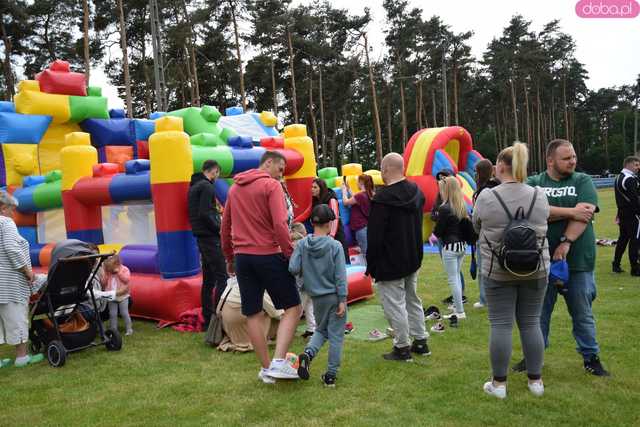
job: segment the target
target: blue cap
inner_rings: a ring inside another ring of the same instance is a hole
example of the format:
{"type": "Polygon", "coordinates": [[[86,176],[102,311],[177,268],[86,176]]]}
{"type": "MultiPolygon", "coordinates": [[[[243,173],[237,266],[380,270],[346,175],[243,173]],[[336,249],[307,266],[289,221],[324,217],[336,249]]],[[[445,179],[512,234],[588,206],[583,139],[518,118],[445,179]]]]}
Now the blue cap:
{"type": "Polygon", "coordinates": [[[563,285],[567,285],[569,280],[569,268],[568,263],[564,260],[559,260],[555,261],[552,261],[549,272],[549,281],[552,283],[560,281],[563,285]]]}

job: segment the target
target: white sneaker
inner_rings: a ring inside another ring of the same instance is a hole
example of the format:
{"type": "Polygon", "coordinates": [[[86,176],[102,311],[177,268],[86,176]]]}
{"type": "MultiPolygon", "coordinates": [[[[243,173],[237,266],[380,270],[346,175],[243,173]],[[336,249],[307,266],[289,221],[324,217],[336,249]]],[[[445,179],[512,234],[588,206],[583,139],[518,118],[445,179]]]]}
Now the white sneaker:
{"type": "Polygon", "coordinates": [[[479,309],[486,307],[484,306],[486,305],[480,302],[475,302],[473,305],[474,308],[479,309]]]}
{"type": "Polygon", "coordinates": [[[544,386],[541,380],[538,382],[528,383],[528,387],[531,393],[536,396],[542,396],[544,393],[544,386]]]}
{"type": "Polygon", "coordinates": [[[258,374],[258,379],[262,381],[263,383],[268,384],[275,384],[276,382],[275,378],[271,377],[269,374],[269,369],[261,368],[258,374]]]}
{"type": "Polygon", "coordinates": [[[268,370],[268,376],[279,379],[299,379],[299,377],[296,369],[293,368],[290,364],[285,361],[279,362],[272,361],[270,366],[268,370]]]}
{"type": "Polygon", "coordinates": [[[493,384],[493,381],[489,381],[484,384],[483,388],[486,394],[492,395],[500,399],[502,399],[506,398],[506,385],[501,385],[497,386],[493,384]]]}
{"type": "Polygon", "coordinates": [[[441,316],[445,319],[449,319],[453,316],[456,316],[458,320],[459,319],[466,319],[466,315],[465,312],[460,313],[456,313],[454,312],[447,315],[441,316]]]}

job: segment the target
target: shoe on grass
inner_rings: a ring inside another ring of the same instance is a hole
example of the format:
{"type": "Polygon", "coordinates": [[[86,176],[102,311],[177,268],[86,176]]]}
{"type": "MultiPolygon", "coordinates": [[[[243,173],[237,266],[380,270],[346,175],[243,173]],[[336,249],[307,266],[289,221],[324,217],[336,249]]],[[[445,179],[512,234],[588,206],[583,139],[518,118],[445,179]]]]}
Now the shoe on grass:
{"type": "Polygon", "coordinates": [[[482,303],[478,301],[473,304],[473,307],[477,309],[481,309],[485,307],[485,304],[482,303]]]}
{"type": "Polygon", "coordinates": [[[268,371],[268,376],[278,379],[299,379],[297,369],[294,369],[286,360],[276,361],[272,361],[268,371]]]}
{"type": "Polygon", "coordinates": [[[441,316],[445,319],[450,319],[454,317],[455,317],[459,320],[462,319],[466,319],[466,314],[465,312],[459,313],[454,312],[447,315],[441,316]]]}
{"type": "Polygon", "coordinates": [[[624,271],[619,264],[612,263],[612,272],[615,273],[624,273],[624,271]]]}
{"type": "Polygon", "coordinates": [[[445,329],[445,327],[443,323],[442,322],[438,322],[430,328],[432,332],[439,333],[443,333],[445,329]]]}
{"type": "Polygon", "coordinates": [[[523,359],[521,360],[512,366],[512,371],[517,372],[526,372],[526,363],[525,359],[523,359]]]}
{"type": "Polygon", "coordinates": [[[494,385],[493,381],[489,381],[484,384],[483,389],[487,394],[494,396],[500,399],[502,399],[506,398],[506,385],[494,385]]]}
{"type": "Polygon", "coordinates": [[[584,361],[584,369],[588,372],[596,376],[610,376],[610,374],[602,365],[598,355],[592,355],[589,359],[584,361]]]}
{"type": "Polygon", "coordinates": [[[410,350],[411,352],[421,356],[426,356],[431,355],[431,352],[428,347],[426,338],[424,339],[418,339],[414,340],[411,346],[410,350]]]}
{"type": "Polygon", "coordinates": [[[297,371],[299,378],[304,380],[308,380],[310,376],[310,365],[312,358],[307,352],[302,352],[298,357],[299,366],[297,371]]]}
{"type": "Polygon", "coordinates": [[[537,381],[535,382],[529,382],[528,384],[528,388],[531,393],[536,396],[542,396],[544,393],[544,386],[542,382],[543,381],[537,381]]]}
{"type": "Polygon", "coordinates": [[[396,361],[401,361],[410,362],[413,360],[411,354],[410,347],[408,346],[400,348],[393,346],[392,352],[388,353],[382,355],[385,360],[396,361]]]}
{"type": "Polygon", "coordinates": [[[442,304],[446,305],[453,304],[453,297],[454,296],[450,295],[449,296],[442,300],[442,304]]]}
{"type": "Polygon", "coordinates": [[[368,332],[368,340],[374,342],[378,341],[383,340],[389,337],[390,336],[381,331],[377,329],[374,329],[368,332]]]}
{"type": "Polygon", "coordinates": [[[11,365],[11,359],[7,359],[9,358],[5,359],[0,359],[0,368],[7,367],[11,365]]]}
{"type": "Polygon", "coordinates": [[[261,368],[258,374],[258,379],[262,381],[263,383],[268,384],[274,384],[276,383],[276,379],[270,376],[269,373],[269,369],[261,368]]]}
{"type": "Polygon", "coordinates": [[[25,366],[41,362],[45,359],[42,353],[37,353],[39,354],[32,355],[28,355],[26,360],[22,362],[14,361],[14,366],[17,367],[25,367],[25,366]]]}
{"type": "Polygon", "coordinates": [[[335,388],[336,384],[336,380],[337,380],[335,375],[328,373],[326,373],[321,376],[321,379],[325,387],[328,387],[335,388]]]}

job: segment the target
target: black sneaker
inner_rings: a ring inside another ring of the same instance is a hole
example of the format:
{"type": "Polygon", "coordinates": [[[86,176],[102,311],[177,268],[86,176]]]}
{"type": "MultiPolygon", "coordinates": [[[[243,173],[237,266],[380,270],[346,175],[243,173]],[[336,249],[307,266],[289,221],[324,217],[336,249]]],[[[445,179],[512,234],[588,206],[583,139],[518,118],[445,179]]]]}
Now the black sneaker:
{"type": "Polygon", "coordinates": [[[512,366],[512,371],[517,372],[526,372],[526,362],[524,358],[517,363],[512,366]]]}
{"type": "Polygon", "coordinates": [[[467,298],[464,294],[462,297],[462,301],[464,305],[465,304],[467,303],[467,298]]]}
{"type": "MultiPolygon", "coordinates": [[[[624,271],[619,264],[612,263],[612,272],[615,273],[624,273],[624,271]]],[[[632,269],[632,273],[633,275],[633,271],[632,269]]]]}
{"type": "Polygon", "coordinates": [[[408,346],[400,348],[394,346],[391,352],[383,355],[384,360],[401,361],[405,361],[410,362],[413,360],[411,354],[410,347],[408,346]]]}
{"type": "MultiPolygon", "coordinates": [[[[635,265],[631,267],[630,275],[633,276],[640,276],[640,266],[636,265],[635,265]]],[[[624,271],[620,269],[620,273],[624,271]]]]}
{"type": "Polygon", "coordinates": [[[446,305],[453,304],[453,296],[451,295],[446,298],[442,300],[442,303],[446,305]]]}
{"type": "Polygon", "coordinates": [[[451,315],[449,318],[450,323],[450,327],[455,328],[459,327],[458,326],[458,319],[456,315],[451,315]]]}
{"type": "Polygon", "coordinates": [[[414,340],[410,349],[410,351],[417,354],[417,355],[426,356],[431,355],[431,353],[427,344],[427,340],[425,339],[420,339],[422,340],[415,339],[417,340],[414,340]]]}
{"type": "Polygon", "coordinates": [[[299,366],[297,371],[300,378],[304,380],[308,380],[310,376],[310,365],[312,358],[307,352],[302,352],[298,357],[299,366]]]}
{"type": "Polygon", "coordinates": [[[301,337],[306,339],[306,338],[310,337],[315,333],[313,332],[308,330],[304,330],[306,331],[302,334],[301,333],[301,337]]]}
{"type": "Polygon", "coordinates": [[[610,373],[604,369],[598,356],[594,355],[588,360],[584,360],[584,367],[586,371],[596,376],[610,376],[610,373]]]}
{"type": "Polygon", "coordinates": [[[333,374],[327,373],[326,373],[321,376],[321,379],[325,386],[334,388],[336,385],[336,378],[333,374]]]}

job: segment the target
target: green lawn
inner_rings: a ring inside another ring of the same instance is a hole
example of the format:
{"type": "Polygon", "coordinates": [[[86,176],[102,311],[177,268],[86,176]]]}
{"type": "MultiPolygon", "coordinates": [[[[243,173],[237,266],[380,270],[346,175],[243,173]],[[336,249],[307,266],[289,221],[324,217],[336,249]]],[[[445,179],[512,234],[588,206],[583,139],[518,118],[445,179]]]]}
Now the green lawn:
{"type": "MultiPolygon", "coordinates": [[[[526,377],[521,374],[509,377],[508,397],[504,402],[485,395],[480,388],[490,375],[487,345],[489,329],[485,311],[475,310],[469,305],[477,299],[477,285],[469,279],[466,293],[469,298],[468,318],[457,330],[449,329],[429,340],[433,355],[412,363],[386,362],[379,356],[390,348],[390,340],[374,343],[348,338],[337,389],[323,388],[318,378],[326,364],[326,351],[312,364],[312,379],[306,382],[280,382],[274,386],[263,385],[256,379],[257,363],[253,354],[236,355],[218,352],[202,345],[202,334],[180,333],[169,330],[157,330],[152,322],[135,321],[135,335],[126,338],[123,351],[111,354],[101,347],[70,355],[64,368],[54,370],[45,363],[23,369],[9,368],[0,370],[0,425],[297,425],[428,425],[449,426],[472,425],[609,425],[613,426],[640,425],[639,330],[637,316],[640,298],[640,279],[609,273],[613,248],[598,247],[596,316],[603,363],[614,375],[609,378],[598,378],[585,374],[571,334],[570,320],[563,302],[559,302],[552,321],[551,346],[546,354],[544,374],[546,393],[542,398],[535,398],[526,390],[526,377]]],[[[426,256],[421,272],[420,291],[425,305],[436,304],[449,293],[439,257],[426,256]]],[[[613,220],[615,209],[612,190],[600,191],[602,212],[597,216],[596,230],[599,238],[617,238],[617,230],[613,220]]],[[[1,345],[0,357],[13,357],[13,349],[1,345]]],[[[520,357],[519,341],[516,334],[513,361],[520,357]]],[[[296,352],[303,348],[303,340],[297,337],[292,347],[296,352]]],[[[377,298],[362,304],[378,304],[377,298]]]]}

